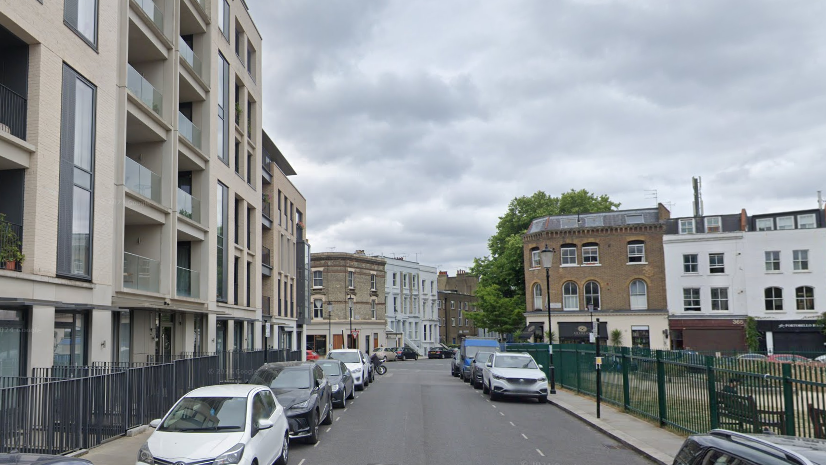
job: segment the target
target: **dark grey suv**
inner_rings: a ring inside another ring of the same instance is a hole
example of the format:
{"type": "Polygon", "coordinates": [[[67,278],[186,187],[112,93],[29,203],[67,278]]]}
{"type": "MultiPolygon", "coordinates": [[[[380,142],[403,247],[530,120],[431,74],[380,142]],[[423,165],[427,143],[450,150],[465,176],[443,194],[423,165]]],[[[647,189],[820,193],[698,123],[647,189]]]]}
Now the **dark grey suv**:
{"type": "Polygon", "coordinates": [[[705,434],[693,435],[686,439],[672,465],[736,464],[741,465],[813,465],[826,463],[826,440],[767,434],[747,434],[718,429],[705,434]]]}

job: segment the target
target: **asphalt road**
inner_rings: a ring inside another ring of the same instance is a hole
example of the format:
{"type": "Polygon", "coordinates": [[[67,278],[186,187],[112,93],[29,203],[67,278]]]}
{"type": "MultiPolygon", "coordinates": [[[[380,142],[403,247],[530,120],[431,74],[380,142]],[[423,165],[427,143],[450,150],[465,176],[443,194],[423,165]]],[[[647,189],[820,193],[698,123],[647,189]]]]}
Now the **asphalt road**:
{"type": "Polygon", "coordinates": [[[389,363],[387,375],[380,376],[343,409],[334,409],[335,420],[332,426],[322,426],[319,444],[312,446],[293,441],[289,461],[291,465],[333,464],[338,465],[452,465],[473,464],[520,465],[651,464],[648,460],[550,404],[539,404],[534,400],[508,400],[492,402],[478,390],[450,375],[449,360],[421,360],[389,363]]]}

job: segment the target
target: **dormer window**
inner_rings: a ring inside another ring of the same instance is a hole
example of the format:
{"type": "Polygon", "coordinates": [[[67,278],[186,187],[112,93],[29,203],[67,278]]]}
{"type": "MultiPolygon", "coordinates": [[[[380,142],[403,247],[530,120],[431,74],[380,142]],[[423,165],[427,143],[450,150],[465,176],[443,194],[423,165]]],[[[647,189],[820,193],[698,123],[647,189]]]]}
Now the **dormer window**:
{"type": "Polygon", "coordinates": [[[757,219],[755,224],[757,231],[770,231],[774,230],[773,219],[771,218],[764,218],[760,219],[757,219]]]}
{"type": "Polygon", "coordinates": [[[794,216],[786,216],[784,217],[777,217],[777,230],[790,230],[794,229],[794,216]]]}
{"type": "Polygon", "coordinates": [[[816,227],[816,220],[814,214],[808,214],[804,215],[798,215],[797,219],[798,221],[798,229],[811,229],[816,227]]]}
{"type": "Polygon", "coordinates": [[[709,217],[705,219],[705,233],[717,233],[722,232],[721,219],[720,217],[709,217]]]}
{"type": "Polygon", "coordinates": [[[695,225],[693,217],[688,219],[679,219],[679,234],[695,234],[695,225]]]}

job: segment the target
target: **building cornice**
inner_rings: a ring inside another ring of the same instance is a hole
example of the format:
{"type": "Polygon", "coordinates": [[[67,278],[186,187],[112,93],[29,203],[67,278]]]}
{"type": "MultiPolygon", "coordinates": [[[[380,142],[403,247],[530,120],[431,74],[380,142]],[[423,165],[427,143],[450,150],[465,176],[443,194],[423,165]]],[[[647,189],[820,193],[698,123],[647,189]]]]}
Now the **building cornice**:
{"type": "Polygon", "coordinates": [[[596,236],[605,236],[628,235],[644,233],[657,233],[664,234],[665,230],[665,223],[658,223],[656,224],[641,224],[617,226],[589,227],[570,228],[555,230],[545,230],[533,233],[527,233],[522,236],[524,242],[545,238],[562,238],[573,237],[596,236]]]}

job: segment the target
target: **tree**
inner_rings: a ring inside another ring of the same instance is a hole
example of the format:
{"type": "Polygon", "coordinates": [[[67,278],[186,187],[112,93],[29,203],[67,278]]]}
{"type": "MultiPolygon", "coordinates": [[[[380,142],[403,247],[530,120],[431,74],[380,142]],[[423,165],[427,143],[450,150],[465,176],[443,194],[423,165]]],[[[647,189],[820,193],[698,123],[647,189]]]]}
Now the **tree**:
{"type": "Polygon", "coordinates": [[[503,296],[495,286],[484,286],[480,284],[476,290],[477,304],[480,311],[466,313],[466,318],[472,320],[477,328],[482,328],[496,332],[501,335],[514,333],[523,327],[524,319],[521,309],[515,305],[514,298],[508,298],[503,296]]]}
{"type": "Polygon", "coordinates": [[[541,190],[528,197],[524,196],[512,199],[504,215],[500,217],[495,234],[488,239],[489,256],[475,259],[470,272],[481,278],[477,291],[479,311],[475,314],[479,319],[476,326],[492,331],[500,331],[486,324],[511,320],[519,322],[510,326],[511,330],[499,334],[512,333],[524,325],[525,295],[524,258],[522,235],[526,233],[533,219],[544,216],[568,214],[604,212],[618,208],[621,204],[611,201],[607,195],[595,195],[583,189],[577,191],[573,189],[553,198],[541,190]],[[483,304],[482,295],[487,299],[483,304]]]}
{"type": "Polygon", "coordinates": [[[622,331],[618,329],[615,329],[611,331],[610,336],[610,342],[612,346],[617,347],[618,347],[622,346],[623,342],[623,335],[622,331]]]}
{"type": "Polygon", "coordinates": [[[756,352],[759,348],[759,342],[761,338],[760,334],[757,328],[757,320],[753,317],[747,317],[745,324],[745,332],[746,344],[750,352],[756,352]]]}

